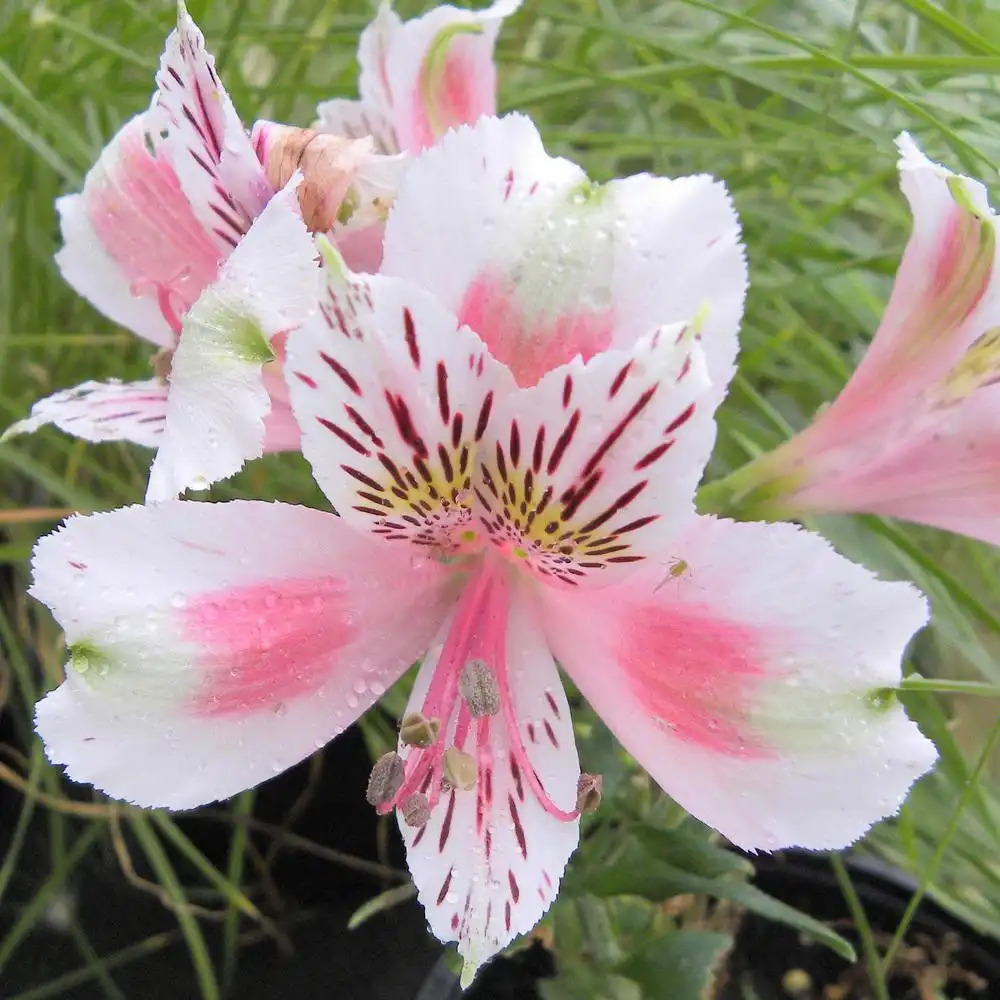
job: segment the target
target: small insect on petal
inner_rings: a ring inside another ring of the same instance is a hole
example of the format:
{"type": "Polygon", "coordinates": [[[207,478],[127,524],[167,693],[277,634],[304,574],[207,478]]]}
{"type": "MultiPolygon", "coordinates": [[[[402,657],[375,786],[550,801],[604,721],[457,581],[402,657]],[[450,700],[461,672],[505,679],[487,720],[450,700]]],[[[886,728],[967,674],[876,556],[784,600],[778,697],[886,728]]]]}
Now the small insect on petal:
{"type": "Polygon", "coordinates": [[[430,810],[428,798],[423,793],[415,793],[408,798],[401,808],[403,819],[406,824],[411,827],[423,827],[430,818],[430,810]]]}
{"type": "Polygon", "coordinates": [[[500,709],[500,695],[498,683],[495,674],[483,660],[474,659],[467,662],[459,678],[459,691],[471,714],[475,718],[498,715],[500,709]]]}
{"type": "Polygon", "coordinates": [[[603,779],[601,775],[582,773],[578,779],[577,792],[577,801],[576,806],[579,813],[591,813],[597,810],[602,799],[603,779]]]}
{"type": "Polygon", "coordinates": [[[474,758],[469,754],[455,747],[451,747],[443,754],[443,767],[445,779],[457,788],[468,791],[475,787],[478,775],[478,767],[474,758]]]}
{"type": "Polygon", "coordinates": [[[437,740],[440,730],[440,720],[436,718],[428,719],[420,713],[410,713],[403,717],[400,728],[400,740],[405,745],[425,749],[429,747],[437,740]]]}
{"type": "Polygon", "coordinates": [[[376,806],[391,803],[402,786],[405,776],[404,762],[396,752],[388,752],[380,757],[376,762],[372,770],[367,787],[366,798],[369,804],[376,806]]]}

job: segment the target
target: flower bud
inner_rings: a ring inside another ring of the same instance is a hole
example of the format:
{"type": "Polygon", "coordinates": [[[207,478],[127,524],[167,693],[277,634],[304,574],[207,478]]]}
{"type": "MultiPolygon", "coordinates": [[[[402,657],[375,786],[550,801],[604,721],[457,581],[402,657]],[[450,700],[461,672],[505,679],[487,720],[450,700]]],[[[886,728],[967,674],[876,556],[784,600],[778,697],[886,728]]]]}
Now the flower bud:
{"type": "Polygon", "coordinates": [[[366,798],[369,804],[376,806],[388,804],[392,802],[402,785],[405,777],[405,770],[403,762],[399,755],[394,752],[388,752],[380,757],[376,762],[371,772],[366,793],[366,798]]]}
{"type": "Polygon", "coordinates": [[[443,768],[444,778],[453,786],[463,790],[470,790],[475,786],[478,775],[478,767],[475,759],[469,754],[453,746],[446,750],[443,756],[443,768]]]}
{"type": "Polygon", "coordinates": [[[576,808],[581,814],[595,812],[598,808],[602,799],[603,780],[602,776],[598,774],[582,773],[578,779],[576,808]]]}
{"type": "Polygon", "coordinates": [[[430,817],[429,803],[426,795],[419,793],[414,793],[403,803],[401,810],[404,822],[411,827],[422,827],[427,823],[430,817]]]}
{"type": "Polygon", "coordinates": [[[473,659],[466,663],[459,678],[459,691],[473,718],[496,715],[500,710],[500,695],[498,683],[495,674],[483,660],[473,659]]]}
{"type": "Polygon", "coordinates": [[[424,749],[430,746],[437,740],[440,730],[440,720],[434,718],[428,719],[420,713],[410,713],[403,717],[400,728],[400,738],[403,744],[424,749]]]}

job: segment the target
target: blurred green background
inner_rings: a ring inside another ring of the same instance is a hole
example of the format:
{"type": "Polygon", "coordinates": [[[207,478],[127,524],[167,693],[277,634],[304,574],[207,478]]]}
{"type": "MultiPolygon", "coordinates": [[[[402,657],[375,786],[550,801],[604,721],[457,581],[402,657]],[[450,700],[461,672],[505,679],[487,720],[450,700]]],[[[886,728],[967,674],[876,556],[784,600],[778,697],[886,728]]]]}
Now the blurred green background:
{"type": "MultiPolygon", "coordinates": [[[[521,109],[536,118],[550,151],[579,160],[597,180],[642,171],[673,175],[707,171],[727,180],[743,222],[752,276],[739,373],[725,406],[711,475],[720,475],[780,441],[838,392],[875,329],[910,225],[906,205],[897,188],[893,137],[911,130],[929,155],[996,188],[1000,130],[1000,5],[982,0],[775,0],[624,0],[528,0],[500,33],[501,109],[521,109]]],[[[77,864],[93,853],[124,881],[139,877],[118,867],[123,848],[136,852],[189,955],[192,992],[215,998],[234,981],[242,945],[275,917],[258,890],[267,869],[247,862],[252,794],[231,805],[224,863],[208,859],[169,816],[133,813],[65,784],[30,737],[31,705],[61,675],[61,639],[46,614],[24,597],[32,542],[71,510],[102,510],[141,500],[150,456],[131,446],[89,445],[48,430],[0,447],[0,704],[2,708],[0,870],[0,996],[4,965],[48,926],[77,864]],[[41,842],[44,861],[29,895],[17,876],[41,842]],[[207,938],[197,906],[214,908],[215,928],[207,938]]],[[[6,0],[0,7],[0,426],[20,418],[38,397],[89,378],[146,378],[149,349],[96,313],[63,284],[52,260],[59,241],[53,200],[75,189],[113,131],[150,101],[154,68],[175,14],[168,0],[6,0]]],[[[1000,808],[996,799],[1000,628],[996,553],[957,537],[874,519],[832,518],[817,524],[843,552],[888,575],[913,579],[933,599],[934,623],[914,644],[907,705],[941,750],[941,764],[917,789],[897,821],[880,825],[859,848],[909,871],[924,891],[986,934],[1000,936],[1000,808]]],[[[746,863],[725,868],[704,830],[688,821],[614,750],[599,724],[581,706],[579,728],[585,767],[611,775],[605,808],[592,820],[561,901],[541,932],[560,960],[560,976],[545,986],[546,996],[686,997],[664,971],[650,973],[649,954],[669,954],[665,939],[679,930],[717,936],[686,953],[706,990],[744,907],[764,906],[727,887],[745,884],[746,863]],[[710,881],[662,882],[647,898],[626,878],[600,878],[628,867],[645,874],[665,851],[681,873],[710,881]],[[707,901],[715,894],[730,898],[730,911],[707,901]],[[663,898],[684,896],[684,906],[663,907],[663,898]]],[[[306,125],[323,98],[356,95],[356,37],[374,12],[366,2],[313,0],[190,0],[244,123],[263,117],[306,125]]],[[[81,982],[100,996],[122,996],[111,969],[143,960],[159,946],[148,937],[110,964],[90,944],[91,928],[70,909],[64,915],[75,952],[75,973],[41,964],[26,997],[61,996],[81,982]]],[[[213,493],[216,498],[249,495],[324,505],[300,457],[263,459],[213,493]]],[[[893,938],[854,920],[870,969],[893,938]]],[[[363,731],[373,753],[394,740],[388,715],[375,715],[363,731]]],[[[407,1],[396,8],[411,17],[430,6],[407,1]]],[[[889,997],[880,973],[870,995],[889,997]]]]}

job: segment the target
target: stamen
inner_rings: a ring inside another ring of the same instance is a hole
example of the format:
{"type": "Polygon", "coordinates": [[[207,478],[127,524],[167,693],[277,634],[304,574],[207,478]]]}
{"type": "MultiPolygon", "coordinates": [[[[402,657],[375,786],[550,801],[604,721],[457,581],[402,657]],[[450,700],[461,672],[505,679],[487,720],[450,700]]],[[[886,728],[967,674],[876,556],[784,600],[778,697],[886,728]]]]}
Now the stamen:
{"type": "Polygon", "coordinates": [[[433,744],[437,740],[441,726],[440,720],[436,718],[428,719],[420,713],[410,713],[403,718],[400,730],[400,740],[405,745],[425,749],[433,744]]]}
{"type": "Polygon", "coordinates": [[[500,710],[500,693],[496,676],[484,660],[472,658],[464,667],[459,679],[459,691],[474,718],[497,715],[500,710]]]}
{"type": "Polygon", "coordinates": [[[597,810],[601,802],[603,786],[603,780],[602,775],[586,773],[582,773],[578,779],[577,792],[577,809],[579,813],[591,813],[597,810]]]}
{"type": "Polygon", "coordinates": [[[443,758],[444,777],[452,786],[468,791],[475,787],[478,776],[478,767],[474,757],[454,746],[445,751],[443,758]]]}
{"type": "Polygon", "coordinates": [[[402,760],[396,752],[388,752],[380,757],[376,762],[372,770],[367,787],[366,798],[370,805],[377,806],[392,802],[396,796],[404,781],[405,775],[405,768],[402,760]]]}
{"type": "Polygon", "coordinates": [[[422,827],[430,820],[430,806],[426,795],[419,793],[414,793],[403,803],[401,810],[404,821],[410,827],[422,827]]]}
{"type": "Polygon", "coordinates": [[[155,295],[162,315],[175,337],[179,337],[182,330],[182,322],[181,317],[190,309],[190,303],[186,302],[171,284],[185,277],[185,272],[183,272],[167,283],[154,279],[139,279],[132,283],[130,291],[133,296],[140,296],[152,291],[155,295]]]}
{"type": "MultiPolygon", "coordinates": [[[[579,818],[580,808],[563,809],[553,801],[544,788],[524,745],[509,686],[506,644],[510,598],[506,567],[485,559],[475,567],[461,597],[419,712],[409,713],[402,722],[400,743],[411,748],[406,755],[405,776],[393,799],[376,805],[380,814],[396,807],[407,826],[424,826],[446,790],[475,788],[493,766],[491,728],[503,724],[511,761],[544,810],[559,821],[572,822],[579,818]],[[447,744],[439,737],[448,733],[447,744]]],[[[596,807],[600,794],[599,776],[587,785],[586,805],[596,807]]]]}

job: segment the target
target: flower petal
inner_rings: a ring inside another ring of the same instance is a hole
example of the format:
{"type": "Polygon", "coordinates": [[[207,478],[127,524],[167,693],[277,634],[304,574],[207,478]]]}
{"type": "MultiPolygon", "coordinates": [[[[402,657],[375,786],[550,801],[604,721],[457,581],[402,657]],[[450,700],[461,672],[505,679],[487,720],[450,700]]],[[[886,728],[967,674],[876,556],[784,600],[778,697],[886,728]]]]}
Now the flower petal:
{"type": "Polygon", "coordinates": [[[372,704],[426,647],[448,609],[441,568],[430,560],[415,566],[405,551],[379,545],[347,529],[338,517],[304,508],[256,502],[215,504],[174,501],[74,519],[39,543],[35,553],[32,595],[49,606],[65,631],[70,654],[66,681],[37,706],[37,726],[52,761],[65,764],[72,779],[91,783],[112,796],[147,806],[186,808],[234,794],[294,764],[340,732],[372,704]]]}
{"type": "Polygon", "coordinates": [[[349,276],[333,249],[328,247],[325,296],[319,312],[289,336],[286,371],[293,409],[302,428],[302,448],[322,489],[347,522],[392,540],[403,540],[449,553],[457,548],[472,525],[472,477],[475,473],[477,444],[487,430],[493,402],[512,387],[508,373],[489,358],[481,342],[421,290],[382,276],[349,276]]]}
{"type": "Polygon", "coordinates": [[[55,257],[65,279],[98,309],[144,338],[164,347],[172,343],[175,333],[167,319],[182,313],[217,272],[219,253],[195,216],[167,158],[150,154],[147,140],[148,114],[132,118],[109,143],[87,175],[82,193],[58,200],[64,246],[55,257]]]}
{"type": "Polygon", "coordinates": [[[494,357],[508,365],[521,385],[534,385],[544,373],[580,354],[585,360],[607,347],[626,349],[661,325],[700,319],[715,402],[721,399],[733,370],[747,277],[737,218],[724,185],[704,175],[673,180],[642,175],[596,186],[574,164],[547,156],[535,126],[525,116],[511,115],[452,132],[416,161],[404,177],[387,225],[382,273],[399,276],[435,294],[442,303],[483,338],[494,357]]]}
{"type": "Polygon", "coordinates": [[[165,424],[167,404],[167,386],[157,378],[133,383],[89,381],[71,389],[62,390],[33,404],[30,416],[10,426],[0,438],[4,440],[25,433],[31,433],[51,423],[67,433],[91,442],[128,441],[155,449],[161,442],[165,424]]]}
{"type": "Polygon", "coordinates": [[[676,536],[676,530],[693,511],[693,497],[714,443],[715,425],[703,355],[693,330],[668,326],[639,341],[631,351],[607,350],[586,363],[579,358],[544,375],[537,385],[501,400],[477,458],[478,474],[473,481],[483,527],[491,543],[550,582],[607,585],[651,556],[665,556],[676,536]]]}
{"type": "Polygon", "coordinates": [[[179,3],[177,28],[169,35],[157,75],[158,89],[148,113],[148,126],[158,149],[168,157],[195,214],[223,256],[232,250],[274,193],[228,95],[216,74],[213,57],[206,51],[204,38],[183,5],[179,3]]]}
{"type": "MultiPolygon", "coordinates": [[[[478,721],[487,735],[483,741],[474,721],[456,743],[479,763],[475,786],[467,791],[456,787],[442,793],[425,826],[414,828],[400,820],[409,866],[432,931],[443,941],[456,941],[466,965],[463,981],[518,935],[529,932],[554,900],[564,868],[579,839],[579,819],[557,819],[542,806],[518,760],[527,761],[545,792],[561,809],[574,813],[580,771],[569,708],[553,657],[541,632],[532,594],[526,588],[514,594],[506,626],[509,691],[517,733],[513,736],[500,715],[478,721]]],[[[406,713],[419,711],[452,622],[448,622],[421,667],[406,713]]],[[[442,731],[440,740],[455,746],[457,715],[442,731]]],[[[400,754],[405,757],[411,749],[400,745],[400,754]]]]}
{"type": "MultiPolygon", "coordinates": [[[[314,243],[301,218],[295,191],[299,178],[295,176],[281,193],[275,196],[225,263],[217,281],[204,292],[185,317],[183,331],[172,362],[166,432],[150,473],[147,501],[170,499],[186,488],[201,489],[240,470],[246,460],[262,455],[265,443],[265,420],[271,407],[262,369],[276,357],[270,341],[302,321],[318,304],[320,282],[314,243]]],[[[289,446],[298,446],[293,435],[289,446]]],[[[283,388],[280,378],[273,383],[283,388]]]]}
{"type": "Polygon", "coordinates": [[[486,10],[470,11],[443,4],[418,18],[403,23],[387,4],[382,5],[374,22],[362,33],[359,48],[361,102],[331,101],[319,106],[320,127],[342,135],[374,134],[383,150],[417,152],[432,145],[446,130],[496,112],[496,70],[492,54],[502,21],[518,9],[521,0],[499,0],[486,10]]]}
{"type": "Polygon", "coordinates": [[[1000,323],[1000,263],[997,258],[998,218],[990,207],[982,183],[954,173],[928,159],[905,132],[897,139],[901,187],[913,213],[913,230],[898,271],[887,308],[869,350],[834,406],[826,422],[844,424],[841,434],[847,436],[858,421],[873,417],[876,424],[889,402],[920,391],[936,378],[943,376],[979,335],[1000,323]]]}
{"type": "Polygon", "coordinates": [[[926,622],[926,604],[910,585],[878,582],[869,572],[837,555],[823,539],[789,524],[736,523],[700,517],[676,548],[677,560],[669,570],[645,569],[614,592],[546,592],[547,630],[554,654],[627,749],[681,805],[746,850],[784,847],[840,848],[859,838],[873,822],[897,811],[912,782],[931,767],[936,753],[891,694],[900,681],[900,658],[909,638],[926,622]]]}

